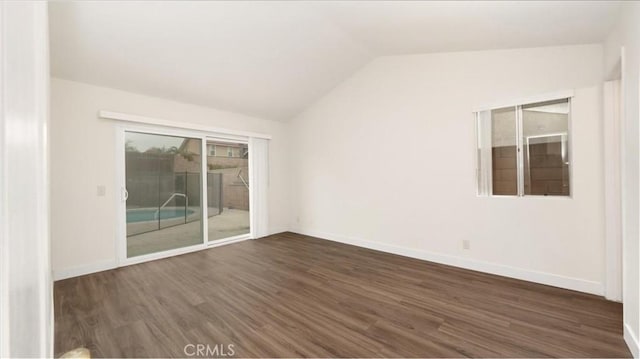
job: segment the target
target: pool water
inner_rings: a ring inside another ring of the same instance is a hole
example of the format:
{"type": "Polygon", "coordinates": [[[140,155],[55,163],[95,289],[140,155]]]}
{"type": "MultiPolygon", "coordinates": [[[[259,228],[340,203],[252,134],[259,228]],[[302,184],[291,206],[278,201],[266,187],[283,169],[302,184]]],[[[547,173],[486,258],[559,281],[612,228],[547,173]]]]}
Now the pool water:
{"type": "MultiPolygon", "coordinates": [[[[159,211],[155,208],[151,208],[147,209],[133,209],[127,210],[126,216],[127,220],[127,223],[143,222],[148,221],[158,220],[157,211],[159,211]]],[[[196,212],[190,209],[181,208],[162,208],[159,216],[162,221],[162,219],[185,218],[185,210],[187,216],[196,212]]]]}

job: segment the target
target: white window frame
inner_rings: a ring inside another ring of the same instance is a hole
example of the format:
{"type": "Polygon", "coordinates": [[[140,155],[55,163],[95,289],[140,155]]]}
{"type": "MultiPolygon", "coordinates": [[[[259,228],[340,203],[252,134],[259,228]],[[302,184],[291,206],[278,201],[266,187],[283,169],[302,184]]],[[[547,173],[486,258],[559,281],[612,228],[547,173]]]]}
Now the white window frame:
{"type": "Polygon", "coordinates": [[[572,162],[573,151],[571,138],[573,133],[572,122],[573,106],[572,108],[573,91],[565,91],[552,94],[537,96],[512,102],[479,109],[474,112],[476,143],[476,196],[481,197],[504,198],[541,198],[564,199],[573,199],[574,191],[573,160],[572,162]],[[532,104],[560,100],[568,100],[568,133],[556,134],[567,138],[566,147],[563,140],[563,151],[568,151],[567,160],[569,164],[569,195],[533,195],[524,193],[524,154],[522,120],[523,107],[532,104]],[[487,132],[483,130],[483,114],[489,113],[493,110],[511,107],[515,108],[516,116],[517,180],[517,195],[493,195],[492,175],[493,165],[491,156],[487,156],[487,152],[483,153],[483,149],[491,152],[491,145],[485,148],[483,142],[487,140],[491,141],[491,132],[488,133],[490,137],[486,137],[487,132]],[[481,168],[483,163],[489,163],[488,169],[481,168]]]}

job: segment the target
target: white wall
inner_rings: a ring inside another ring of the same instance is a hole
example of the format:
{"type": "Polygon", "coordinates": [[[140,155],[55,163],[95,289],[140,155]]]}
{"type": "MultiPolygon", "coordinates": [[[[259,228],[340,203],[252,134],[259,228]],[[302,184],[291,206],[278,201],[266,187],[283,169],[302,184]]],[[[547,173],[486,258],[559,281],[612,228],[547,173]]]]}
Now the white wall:
{"type": "Polygon", "coordinates": [[[294,175],[292,223],[297,232],[417,257],[594,293],[602,294],[604,275],[603,169],[601,123],[602,45],[582,45],[578,46],[382,57],[370,63],[292,121],[292,171],[294,175]],[[572,113],[573,198],[476,198],[474,122],[472,112],[476,107],[568,89],[576,89],[572,113]],[[463,250],[462,240],[471,240],[471,250],[463,250]]]}
{"type": "Polygon", "coordinates": [[[624,47],[625,55],[622,81],[623,87],[623,118],[622,122],[623,132],[622,192],[623,204],[623,291],[625,338],[635,357],[640,357],[640,351],[638,345],[640,341],[640,310],[639,306],[640,290],[640,248],[639,244],[640,226],[639,219],[640,215],[639,206],[639,168],[640,154],[639,139],[640,133],[639,122],[639,113],[640,41],[640,4],[636,2],[628,2],[623,4],[620,21],[605,42],[604,67],[607,76],[615,78],[620,60],[621,47],[624,47]]]}
{"type": "Polygon", "coordinates": [[[53,268],[56,277],[70,275],[114,266],[116,259],[116,196],[120,194],[114,189],[116,164],[115,135],[116,122],[97,118],[99,109],[133,114],[173,121],[207,125],[219,128],[248,131],[273,135],[269,150],[270,159],[269,218],[269,233],[281,232],[288,229],[289,209],[289,177],[287,167],[287,126],[283,123],[259,119],[197,106],[54,78],[51,82],[51,231],[53,268]],[[97,196],[97,185],[105,185],[107,189],[105,197],[97,196]]]}

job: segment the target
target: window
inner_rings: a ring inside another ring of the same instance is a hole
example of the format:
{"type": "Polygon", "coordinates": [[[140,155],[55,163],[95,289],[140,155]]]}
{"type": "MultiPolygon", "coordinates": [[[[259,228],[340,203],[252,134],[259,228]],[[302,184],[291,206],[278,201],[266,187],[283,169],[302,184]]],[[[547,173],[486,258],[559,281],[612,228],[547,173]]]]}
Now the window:
{"type": "Polygon", "coordinates": [[[227,147],[227,153],[228,157],[233,157],[233,148],[231,147],[227,147]]]}
{"type": "Polygon", "coordinates": [[[479,195],[514,196],[536,195],[541,196],[570,196],[570,162],[569,139],[570,98],[494,109],[476,113],[477,137],[477,178],[479,195]]]}
{"type": "Polygon", "coordinates": [[[214,145],[208,145],[208,148],[209,156],[216,156],[216,146],[214,145]]]}

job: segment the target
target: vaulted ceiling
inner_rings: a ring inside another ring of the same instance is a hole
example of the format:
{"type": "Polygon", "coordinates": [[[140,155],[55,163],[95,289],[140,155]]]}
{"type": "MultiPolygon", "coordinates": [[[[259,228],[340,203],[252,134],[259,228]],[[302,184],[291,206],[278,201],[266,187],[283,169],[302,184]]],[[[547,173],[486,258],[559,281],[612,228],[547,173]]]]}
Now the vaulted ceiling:
{"type": "Polygon", "coordinates": [[[365,64],[378,56],[391,55],[581,44],[602,42],[617,18],[621,4],[612,1],[498,2],[436,2],[364,1],[342,2],[242,2],[160,1],[106,2],[51,2],[50,7],[51,59],[53,76],[242,113],[268,119],[286,121],[311,104],[365,64]]]}

